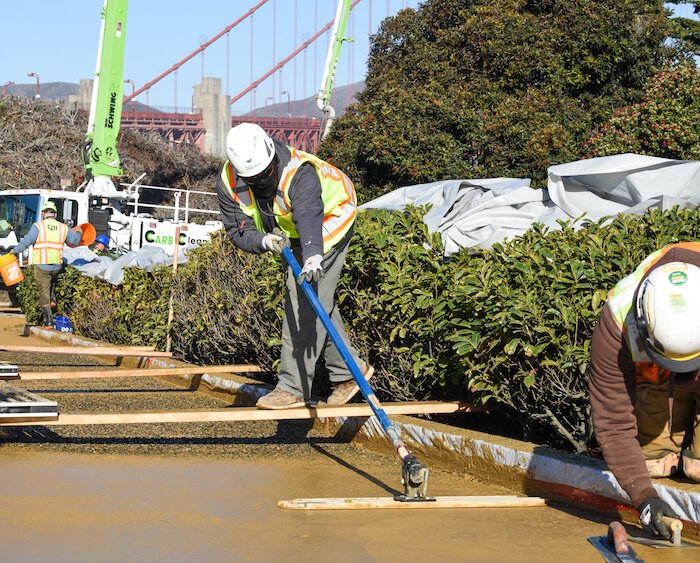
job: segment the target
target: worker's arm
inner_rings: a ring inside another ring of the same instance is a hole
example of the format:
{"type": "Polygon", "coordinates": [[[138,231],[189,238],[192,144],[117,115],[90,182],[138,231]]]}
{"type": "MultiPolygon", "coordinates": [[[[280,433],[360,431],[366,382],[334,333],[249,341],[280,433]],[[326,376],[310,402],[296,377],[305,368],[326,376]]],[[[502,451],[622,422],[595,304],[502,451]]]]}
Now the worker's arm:
{"type": "Polygon", "coordinates": [[[68,229],[66,239],[66,243],[76,247],[80,245],[82,240],[82,231],[75,231],[68,229]]]}
{"type": "Polygon", "coordinates": [[[312,255],[323,255],[323,228],[324,210],[320,180],[314,167],[310,164],[303,164],[295,174],[290,185],[289,197],[292,205],[292,213],[302,250],[302,261],[306,262],[312,255]]]}
{"type": "Polygon", "coordinates": [[[591,349],[591,366],[589,378],[589,389],[593,423],[595,434],[607,464],[621,486],[630,497],[636,508],[647,499],[658,496],[652,484],[644,459],[640,444],[637,440],[637,421],[634,413],[635,391],[635,366],[625,339],[615,322],[608,306],[606,305],[592,336],[591,349]]]}
{"type": "Polygon", "coordinates": [[[28,232],[21,240],[11,251],[12,254],[18,255],[35,243],[39,235],[39,231],[34,223],[28,232]]]}
{"type": "Polygon", "coordinates": [[[252,218],[244,214],[237,203],[234,201],[220,177],[217,180],[216,188],[223,225],[230,239],[234,245],[244,251],[259,254],[267,250],[263,245],[264,234],[257,229],[252,218]]]}

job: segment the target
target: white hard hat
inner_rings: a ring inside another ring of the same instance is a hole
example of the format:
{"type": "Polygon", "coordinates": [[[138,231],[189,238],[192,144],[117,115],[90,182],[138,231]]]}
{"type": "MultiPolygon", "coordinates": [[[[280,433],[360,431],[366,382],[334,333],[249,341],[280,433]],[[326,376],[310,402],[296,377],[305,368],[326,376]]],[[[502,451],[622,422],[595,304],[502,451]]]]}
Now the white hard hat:
{"type": "Polygon", "coordinates": [[[638,327],[643,339],[645,348],[653,362],[663,369],[678,373],[690,372],[700,369],[700,267],[683,262],[673,262],[656,267],[642,283],[638,290],[635,312],[638,327]]]}
{"type": "Polygon", "coordinates": [[[227,135],[225,148],[227,156],[237,174],[242,177],[252,177],[264,171],[272,161],[275,154],[274,142],[259,125],[251,123],[241,123],[231,129],[227,135]]]}

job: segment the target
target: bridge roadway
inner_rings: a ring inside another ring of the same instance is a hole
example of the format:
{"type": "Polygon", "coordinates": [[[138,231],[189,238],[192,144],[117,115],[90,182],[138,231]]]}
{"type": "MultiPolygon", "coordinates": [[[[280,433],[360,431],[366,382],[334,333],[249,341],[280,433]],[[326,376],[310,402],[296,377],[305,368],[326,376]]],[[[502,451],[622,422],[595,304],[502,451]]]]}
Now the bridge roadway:
{"type": "MultiPolygon", "coordinates": [[[[202,113],[188,113],[184,114],[159,112],[135,112],[123,111],[121,125],[124,128],[136,129],[144,133],[155,133],[163,138],[169,143],[175,145],[184,144],[194,146],[203,153],[205,130],[202,113]]],[[[231,120],[231,126],[246,122],[253,122],[258,124],[272,136],[285,141],[287,144],[307,152],[315,153],[318,146],[321,127],[321,120],[313,118],[283,117],[279,118],[263,117],[251,117],[233,116],[231,120]]]]}

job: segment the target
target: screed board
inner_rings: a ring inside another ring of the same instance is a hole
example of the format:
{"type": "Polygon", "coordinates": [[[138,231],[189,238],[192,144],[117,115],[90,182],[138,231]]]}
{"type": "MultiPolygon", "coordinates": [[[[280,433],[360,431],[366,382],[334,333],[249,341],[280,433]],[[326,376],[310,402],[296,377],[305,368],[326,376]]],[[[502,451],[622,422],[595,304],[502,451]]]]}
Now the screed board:
{"type": "Polygon", "coordinates": [[[301,510],[346,510],[369,509],[427,509],[450,508],[489,508],[528,507],[545,506],[546,500],[538,497],[497,496],[436,496],[434,500],[402,502],[389,497],[329,498],[303,498],[279,501],[278,506],[282,508],[301,510]]]}

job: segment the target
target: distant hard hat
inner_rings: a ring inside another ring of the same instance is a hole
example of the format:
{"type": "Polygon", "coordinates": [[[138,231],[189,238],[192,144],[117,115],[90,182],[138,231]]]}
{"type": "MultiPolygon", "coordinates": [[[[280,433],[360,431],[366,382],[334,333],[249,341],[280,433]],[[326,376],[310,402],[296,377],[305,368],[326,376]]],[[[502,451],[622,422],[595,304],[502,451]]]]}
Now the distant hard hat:
{"type": "Polygon", "coordinates": [[[241,123],[231,129],[227,135],[225,148],[227,156],[237,174],[244,178],[254,176],[264,171],[273,160],[275,153],[275,149],[273,141],[259,125],[251,123],[241,123]]]}
{"type": "Polygon", "coordinates": [[[109,246],[109,238],[105,235],[100,235],[96,237],[95,242],[103,244],[105,247],[109,246]]]}
{"type": "Polygon", "coordinates": [[[52,201],[47,201],[42,208],[42,212],[51,211],[55,213],[57,213],[57,208],[56,204],[52,201]]]}
{"type": "Polygon", "coordinates": [[[663,369],[678,373],[690,372],[700,369],[700,268],[694,265],[682,262],[673,262],[655,268],[643,282],[638,290],[635,311],[637,323],[646,350],[653,362],[663,369]]]}

